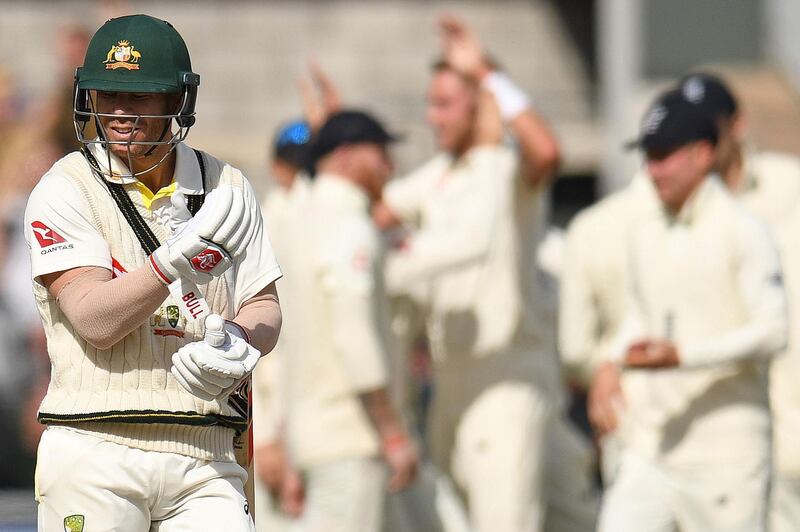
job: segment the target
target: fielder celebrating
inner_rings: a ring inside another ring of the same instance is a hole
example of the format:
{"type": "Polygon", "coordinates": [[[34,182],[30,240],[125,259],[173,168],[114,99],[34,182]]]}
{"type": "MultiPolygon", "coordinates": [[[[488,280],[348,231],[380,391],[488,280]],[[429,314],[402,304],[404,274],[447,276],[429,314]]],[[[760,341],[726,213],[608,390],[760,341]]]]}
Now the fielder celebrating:
{"type": "Polygon", "coordinates": [[[274,347],[282,320],[273,282],[281,276],[265,231],[256,199],[245,177],[232,166],[182,144],[193,122],[199,76],[193,72],[184,40],[169,23],[142,14],[109,20],[93,36],[82,67],[76,71],[75,123],[83,149],[61,159],[46,174],[30,196],[25,219],[33,269],[34,291],[47,336],[53,375],[38,418],[48,426],[40,443],[37,467],[39,529],[143,531],[152,530],[255,530],[243,490],[246,472],[235,462],[233,440],[247,425],[246,380],[261,355],[274,347]],[[89,140],[81,133],[91,120],[100,136],[89,140]]]}
{"type": "Polygon", "coordinates": [[[717,136],[715,119],[684,98],[678,90],[663,94],[646,114],[638,144],[643,150],[661,208],[641,218],[629,233],[626,317],[607,353],[624,371],[622,386],[624,404],[618,431],[623,448],[618,471],[605,498],[600,525],[600,531],[752,531],[765,529],[770,461],[770,422],[766,373],[770,357],[785,346],[787,331],[786,303],[777,252],[765,226],[742,209],[712,170],[717,136]]]}
{"type": "Polygon", "coordinates": [[[471,523],[475,531],[589,530],[593,528],[592,503],[587,491],[573,487],[581,481],[581,475],[556,475],[548,491],[560,493],[559,500],[545,510],[545,465],[580,463],[563,455],[580,446],[564,445],[571,435],[560,422],[562,385],[556,360],[554,310],[535,263],[535,251],[544,231],[548,186],[558,162],[558,146],[550,129],[529,104],[528,98],[505,74],[493,68],[470,31],[457,20],[445,16],[440,21],[444,42],[444,60],[435,66],[429,89],[427,118],[435,133],[441,153],[410,175],[389,184],[375,216],[384,227],[399,220],[413,229],[405,244],[387,260],[387,282],[391,290],[402,293],[423,283],[427,287],[428,331],[434,361],[435,397],[432,405],[431,444],[434,461],[442,470],[450,471],[467,498],[471,523]],[[506,124],[518,150],[502,143],[506,124]],[[563,454],[554,459],[545,456],[554,440],[553,449],[563,454]]]}

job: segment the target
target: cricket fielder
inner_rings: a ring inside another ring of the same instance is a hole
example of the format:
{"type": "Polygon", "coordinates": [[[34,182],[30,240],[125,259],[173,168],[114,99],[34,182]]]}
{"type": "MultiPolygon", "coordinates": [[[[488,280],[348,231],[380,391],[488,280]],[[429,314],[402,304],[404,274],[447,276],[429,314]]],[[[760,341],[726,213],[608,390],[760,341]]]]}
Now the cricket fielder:
{"type": "Polygon", "coordinates": [[[559,159],[557,142],[543,119],[531,108],[527,96],[503,73],[494,68],[467,27],[449,16],[440,19],[445,59],[435,65],[429,86],[427,118],[434,131],[440,153],[414,172],[389,184],[375,218],[399,221],[412,229],[407,241],[387,260],[387,281],[391,292],[402,293],[422,283],[428,283],[428,335],[434,361],[434,396],[429,434],[434,464],[450,474],[466,498],[471,525],[476,532],[542,531],[546,524],[554,530],[592,530],[593,524],[591,493],[574,486],[582,481],[580,475],[556,473],[552,481],[565,486],[563,491],[545,488],[546,465],[580,462],[547,455],[552,451],[563,452],[577,448],[548,440],[570,434],[561,423],[562,385],[555,349],[555,304],[536,265],[536,251],[544,233],[547,210],[547,191],[559,159]],[[547,524],[561,508],[566,506],[564,527],[547,524]],[[549,492],[571,493],[550,501],[549,492]],[[515,144],[502,142],[507,129],[515,144]]]}
{"type": "Polygon", "coordinates": [[[393,168],[387,146],[394,139],[375,118],[361,111],[347,110],[331,115],[320,130],[313,149],[317,173],[304,208],[306,222],[293,233],[303,245],[294,245],[285,263],[292,276],[286,278],[293,298],[287,328],[291,334],[291,355],[284,360],[287,393],[286,412],[286,438],[289,457],[304,476],[306,494],[301,525],[306,532],[380,531],[385,493],[405,488],[414,478],[418,464],[417,452],[389,398],[387,365],[391,341],[388,308],[382,273],[382,250],[380,236],[371,219],[369,207],[376,200],[393,168]]]}
{"type": "Polygon", "coordinates": [[[623,447],[618,470],[604,500],[599,529],[604,532],[649,531],[765,531],[770,464],[771,428],[766,374],[770,357],[785,347],[787,327],[786,304],[780,265],[774,244],[763,223],[745,211],[712,171],[718,132],[715,121],[675,90],[661,95],[644,117],[641,136],[634,144],[643,149],[660,207],[630,229],[626,316],[606,354],[622,373],[622,413],[618,430],[623,447]]]}
{"type": "MultiPolygon", "coordinates": [[[[793,273],[796,269],[795,230],[798,226],[797,205],[800,198],[800,160],[787,154],[757,150],[746,142],[746,118],[733,92],[723,80],[711,74],[699,72],[686,76],[679,85],[683,96],[717,119],[720,137],[718,145],[716,166],[726,185],[748,211],[765,221],[777,239],[791,308],[796,308],[796,281],[793,273]]],[[[800,430],[800,421],[795,413],[800,405],[796,391],[798,372],[796,335],[800,326],[795,318],[790,324],[789,348],[784,356],[776,357],[772,363],[770,375],[770,393],[773,418],[773,463],[774,475],[771,492],[771,531],[786,532],[800,528],[800,455],[796,443],[800,430]]]]}
{"type": "Polygon", "coordinates": [[[35,493],[39,506],[39,530],[73,530],[162,531],[194,529],[252,531],[254,527],[243,489],[248,474],[235,460],[234,437],[248,429],[247,379],[262,353],[268,353],[276,342],[282,318],[273,282],[282,275],[274,258],[253,190],[239,170],[182,142],[193,122],[199,76],[193,72],[184,40],[169,23],[141,14],[109,20],[93,35],[83,65],[75,75],[75,127],[84,149],[62,158],[48,171],[31,194],[24,219],[31,253],[33,288],[45,329],[52,368],[51,383],[37,415],[47,428],[39,445],[35,493]],[[100,136],[88,140],[82,133],[92,120],[100,136]]]}

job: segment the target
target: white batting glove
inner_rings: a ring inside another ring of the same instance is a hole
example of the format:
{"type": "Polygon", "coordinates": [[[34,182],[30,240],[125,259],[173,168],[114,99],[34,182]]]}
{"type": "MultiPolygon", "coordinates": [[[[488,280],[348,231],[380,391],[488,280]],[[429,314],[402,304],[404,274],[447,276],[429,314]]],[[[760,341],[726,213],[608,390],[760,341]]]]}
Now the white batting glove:
{"type": "Polygon", "coordinates": [[[172,208],[172,213],[167,223],[172,235],[177,234],[192,218],[191,212],[189,211],[186,198],[182,191],[176,190],[170,197],[172,208]]]}
{"type": "Polygon", "coordinates": [[[171,372],[181,386],[194,396],[204,400],[211,400],[229,395],[242,379],[252,372],[261,355],[260,351],[253,347],[241,336],[241,331],[234,325],[228,324],[218,315],[214,314],[207,317],[205,322],[206,330],[203,341],[190,343],[179,349],[172,357],[173,365],[171,372]]]}
{"type": "Polygon", "coordinates": [[[178,229],[171,238],[150,255],[150,266],[161,281],[168,285],[179,278],[187,279],[197,284],[206,284],[214,277],[222,275],[239,257],[243,256],[256,227],[242,189],[235,189],[229,185],[221,185],[207,195],[203,205],[196,215],[187,221],[187,211],[182,194],[172,198],[176,219],[173,224],[173,229],[178,229]]]}

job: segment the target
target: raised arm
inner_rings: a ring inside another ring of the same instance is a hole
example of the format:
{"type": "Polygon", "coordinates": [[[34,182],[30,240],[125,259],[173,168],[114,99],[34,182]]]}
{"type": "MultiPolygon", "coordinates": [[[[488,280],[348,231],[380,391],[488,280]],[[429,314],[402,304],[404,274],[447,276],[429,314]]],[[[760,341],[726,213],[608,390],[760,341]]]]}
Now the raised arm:
{"type": "Polygon", "coordinates": [[[338,112],[342,106],[342,100],[338,89],[332,80],[316,61],[312,59],[308,62],[309,77],[302,77],[297,81],[305,117],[313,131],[317,131],[331,114],[338,112]]]}
{"type": "Polygon", "coordinates": [[[552,179],[558,166],[560,157],[558,143],[552,131],[543,118],[531,108],[528,96],[486,56],[475,34],[460,20],[450,15],[442,15],[439,22],[444,58],[450,65],[477,82],[495,98],[502,119],[515,138],[520,151],[521,163],[521,172],[527,183],[535,187],[546,184],[552,179]]]}

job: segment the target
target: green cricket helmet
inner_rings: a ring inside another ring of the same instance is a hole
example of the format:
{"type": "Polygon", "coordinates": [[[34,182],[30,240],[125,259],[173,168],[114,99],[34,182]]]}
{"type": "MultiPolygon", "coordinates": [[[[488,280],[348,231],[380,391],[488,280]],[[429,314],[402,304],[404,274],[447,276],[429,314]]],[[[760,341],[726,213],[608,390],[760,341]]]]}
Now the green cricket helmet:
{"type": "Polygon", "coordinates": [[[184,140],[195,120],[195,105],[200,76],[192,71],[190,57],[184,40],[170,23],[142,14],[109,19],[92,37],[87,50],[83,66],[76,69],[74,92],[74,118],[78,140],[84,145],[96,142],[106,145],[105,135],[99,119],[103,114],[97,112],[92,97],[92,91],[139,93],[164,93],[180,95],[180,101],[174,112],[164,115],[145,116],[131,115],[131,119],[152,118],[166,118],[164,131],[158,141],[131,141],[130,144],[150,144],[154,150],[157,145],[170,144],[174,145],[184,140]],[[94,118],[100,139],[86,139],[83,133],[90,118],[94,118]],[[172,120],[177,124],[179,130],[164,141],[172,120]]]}

